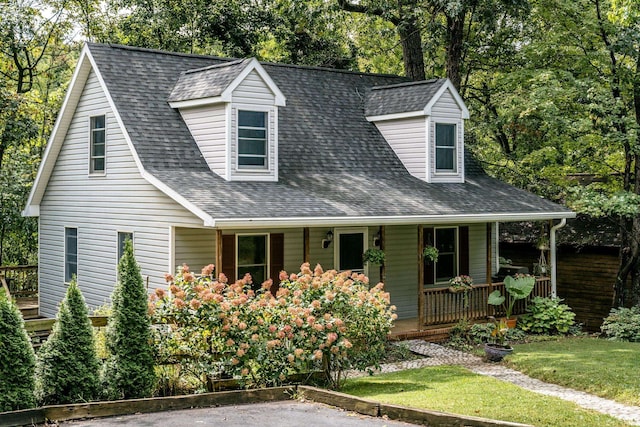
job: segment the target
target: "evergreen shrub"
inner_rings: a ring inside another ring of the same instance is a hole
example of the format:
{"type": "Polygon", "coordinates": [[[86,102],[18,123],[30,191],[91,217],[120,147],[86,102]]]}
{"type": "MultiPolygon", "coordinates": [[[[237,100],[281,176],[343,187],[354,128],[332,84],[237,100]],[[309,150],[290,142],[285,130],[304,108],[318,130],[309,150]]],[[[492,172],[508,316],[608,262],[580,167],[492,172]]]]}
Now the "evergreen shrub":
{"type": "Polygon", "coordinates": [[[0,287],[0,412],[10,411],[30,408],[35,406],[34,385],[35,355],[28,335],[24,328],[24,324],[21,314],[16,306],[0,287]]]}
{"type": "Polygon", "coordinates": [[[69,285],[65,297],[59,307],[56,321],[52,333],[38,352],[36,366],[36,397],[39,404],[44,405],[76,403],[94,400],[99,397],[100,383],[99,377],[100,363],[97,357],[92,326],[82,294],[74,278],[69,285]]]}
{"type": "Polygon", "coordinates": [[[131,239],[125,242],[124,252],[118,266],[118,282],[111,297],[112,303],[112,314],[108,322],[106,336],[106,342],[109,355],[105,363],[103,378],[107,394],[110,399],[123,399],[148,397],[152,395],[156,382],[154,367],[154,352],[152,341],[150,319],[148,315],[147,295],[139,267],[135,259],[131,239]]]}

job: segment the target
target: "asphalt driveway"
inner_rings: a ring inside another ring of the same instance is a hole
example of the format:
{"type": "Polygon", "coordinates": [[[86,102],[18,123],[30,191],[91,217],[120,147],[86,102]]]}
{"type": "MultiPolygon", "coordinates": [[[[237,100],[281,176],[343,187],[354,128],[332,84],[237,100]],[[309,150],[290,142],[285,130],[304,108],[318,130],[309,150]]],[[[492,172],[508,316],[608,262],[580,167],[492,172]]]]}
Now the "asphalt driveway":
{"type": "Polygon", "coordinates": [[[190,427],[207,426],[244,427],[250,426],[275,427],[405,427],[414,425],[382,418],[376,418],[342,410],[313,402],[283,401],[276,402],[214,407],[130,415],[96,419],[64,422],[61,426],[85,427],[138,426],[142,427],[149,426],[190,427]]]}

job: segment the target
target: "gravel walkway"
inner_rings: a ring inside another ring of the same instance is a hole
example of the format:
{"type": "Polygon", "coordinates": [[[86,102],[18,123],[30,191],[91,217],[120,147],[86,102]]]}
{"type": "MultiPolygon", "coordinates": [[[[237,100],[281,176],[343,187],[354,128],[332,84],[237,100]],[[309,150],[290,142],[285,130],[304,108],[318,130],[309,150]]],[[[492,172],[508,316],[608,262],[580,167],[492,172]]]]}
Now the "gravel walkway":
{"type": "MultiPolygon", "coordinates": [[[[632,425],[640,426],[640,407],[626,405],[561,386],[547,383],[529,377],[521,373],[498,364],[484,362],[482,358],[435,344],[419,340],[411,340],[398,343],[407,345],[412,352],[425,356],[425,358],[382,365],[378,372],[385,373],[430,366],[447,365],[460,365],[476,373],[489,376],[512,383],[525,389],[542,394],[556,397],[573,402],[584,408],[594,410],[622,420],[632,425]]],[[[368,374],[359,372],[350,372],[348,377],[362,376],[368,374]]]]}

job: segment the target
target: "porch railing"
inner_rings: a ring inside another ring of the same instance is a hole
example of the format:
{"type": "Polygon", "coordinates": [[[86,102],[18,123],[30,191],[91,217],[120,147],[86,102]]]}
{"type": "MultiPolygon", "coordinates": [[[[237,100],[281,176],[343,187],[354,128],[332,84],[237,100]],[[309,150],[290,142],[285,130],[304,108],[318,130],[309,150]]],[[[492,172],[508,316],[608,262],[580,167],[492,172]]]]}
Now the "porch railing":
{"type": "MultiPolygon", "coordinates": [[[[490,316],[504,316],[504,311],[501,307],[489,306],[488,301],[488,295],[495,290],[499,290],[504,294],[504,283],[498,283],[472,285],[473,289],[466,292],[454,293],[450,292],[448,287],[429,288],[424,290],[424,311],[422,320],[425,326],[454,323],[462,319],[473,320],[482,320],[490,316]]],[[[524,314],[528,303],[536,296],[547,297],[551,295],[551,286],[550,279],[546,277],[536,278],[536,283],[534,289],[529,297],[516,302],[513,311],[515,315],[524,314]]]]}
{"type": "Polygon", "coordinates": [[[38,265],[28,265],[26,266],[0,266],[0,277],[4,278],[8,286],[10,292],[12,296],[17,297],[23,296],[27,297],[37,294],[38,290],[38,265]]]}

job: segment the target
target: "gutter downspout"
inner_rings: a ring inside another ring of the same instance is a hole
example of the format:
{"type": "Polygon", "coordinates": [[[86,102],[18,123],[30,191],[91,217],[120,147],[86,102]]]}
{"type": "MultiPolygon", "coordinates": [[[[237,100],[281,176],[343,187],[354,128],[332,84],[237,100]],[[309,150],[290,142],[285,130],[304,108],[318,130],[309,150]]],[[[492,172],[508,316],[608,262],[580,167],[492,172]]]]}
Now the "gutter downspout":
{"type": "Polygon", "coordinates": [[[557,266],[556,257],[556,231],[566,225],[566,218],[562,218],[561,221],[550,229],[550,246],[551,252],[550,256],[551,270],[551,297],[557,297],[557,271],[556,264],[557,266]]]}

